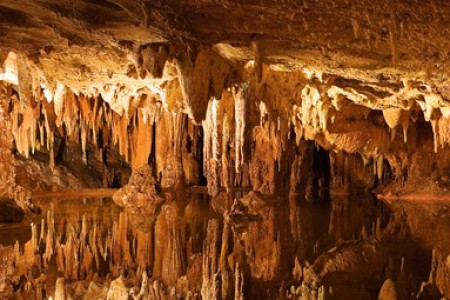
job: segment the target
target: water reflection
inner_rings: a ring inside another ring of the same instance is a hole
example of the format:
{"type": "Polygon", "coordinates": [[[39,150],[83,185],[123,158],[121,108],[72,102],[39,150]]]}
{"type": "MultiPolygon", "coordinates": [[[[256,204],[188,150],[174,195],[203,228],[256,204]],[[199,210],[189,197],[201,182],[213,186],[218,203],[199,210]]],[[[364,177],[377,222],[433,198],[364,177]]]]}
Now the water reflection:
{"type": "Polygon", "coordinates": [[[445,291],[446,265],[442,263],[448,254],[446,242],[439,240],[448,236],[450,217],[445,205],[429,205],[425,211],[422,204],[396,203],[389,206],[367,195],[350,199],[343,195],[333,195],[329,201],[319,200],[308,202],[303,199],[281,199],[250,192],[242,194],[220,194],[212,198],[197,194],[180,195],[167,193],[157,207],[153,207],[154,218],[144,209],[121,209],[110,199],[48,199],[35,203],[43,209],[42,217],[31,224],[1,224],[0,229],[0,250],[2,259],[0,269],[0,297],[16,299],[43,299],[60,296],[84,299],[104,299],[130,295],[136,299],[284,299],[344,299],[351,296],[361,299],[371,299],[377,296],[386,279],[391,278],[398,295],[426,297],[425,289],[434,296],[445,291]],[[430,236],[430,228],[438,229],[435,237],[430,236]],[[433,248],[436,254],[432,261],[433,248]]]}

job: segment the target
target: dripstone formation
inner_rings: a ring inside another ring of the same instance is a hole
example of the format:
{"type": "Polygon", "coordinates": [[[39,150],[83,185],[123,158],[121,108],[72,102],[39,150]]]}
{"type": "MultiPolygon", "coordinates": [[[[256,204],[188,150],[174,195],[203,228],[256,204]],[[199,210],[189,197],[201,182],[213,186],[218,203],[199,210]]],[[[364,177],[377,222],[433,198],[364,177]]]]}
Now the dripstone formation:
{"type": "Polygon", "coordinates": [[[129,299],[343,299],[349,295],[369,300],[374,294],[390,299],[429,294],[450,297],[448,245],[435,246],[435,240],[425,245],[429,258],[413,279],[404,277],[420,251],[403,241],[431,239],[413,231],[417,227],[399,211],[415,211],[407,205],[391,207],[393,218],[385,219],[381,203],[370,213],[367,205],[360,209],[372,219],[358,222],[358,234],[350,238],[335,228],[334,217],[355,218],[346,214],[352,198],[365,198],[369,192],[381,199],[449,199],[450,177],[450,2],[443,0],[364,0],[286,1],[147,0],[0,0],[0,221],[44,219],[25,245],[0,246],[0,254],[8,260],[0,271],[0,295],[7,297],[52,297],[56,299],[129,299]],[[118,220],[100,226],[85,216],[80,225],[72,220],[55,224],[52,207],[43,213],[32,196],[62,190],[117,189],[112,200],[124,209],[118,220]],[[318,200],[332,204],[328,233],[337,244],[312,241],[307,229],[315,230],[303,207],[318,200]]]}

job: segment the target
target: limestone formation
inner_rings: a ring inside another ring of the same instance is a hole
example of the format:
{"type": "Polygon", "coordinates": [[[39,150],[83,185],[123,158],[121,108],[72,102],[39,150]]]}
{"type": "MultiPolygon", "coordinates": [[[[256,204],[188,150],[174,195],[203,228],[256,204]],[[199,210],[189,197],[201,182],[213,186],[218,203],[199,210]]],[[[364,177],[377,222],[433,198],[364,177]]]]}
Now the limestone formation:
{"type": "MultiPolygon", "coordinates": [[[[448,1],[338,0],[231,1],[195,0],[71,0],[1,0],[0,5],[0,221],[27,221],[31,237],[16,242],[6,233],[0,240],[0,297],[71,299],[298,299],[359,298],[450,297],[450,250],[446,244],[425,236],[418,225],[400,213],[411,207],[397,207],[394,200],[449,200],[450,179],[450,28],[450,5],[448,1]],[[55,205],[57,192],[81,196],[82,191],[105,193],[125,210],[102,223],[95,220],[94,213],[75,216],[66,211],[66,221],[58,219],[59,212],[38,197],[48,196],[55,205]],[[388,222],[376,211],[365,212],[368,192],[390,203],[394,218],[388,222]],[[416,267],[430,278],[415,274],[407,277],[421,251],[434,255],[416,267]],[[325,216],[313,217],[312,205],[329,204],[331,212],[325,216]],[[349,208],[354,197],[366,205],[355,212],[349,208]],[[348,233],[349,224],[339,224],[341,218],[357,224],[357,232],[348,233]],[[325,232],[328,239],[315,237],[316,232],[325,232]]],[[[438,210],[438,226],[447,213],[438,210]]]]}

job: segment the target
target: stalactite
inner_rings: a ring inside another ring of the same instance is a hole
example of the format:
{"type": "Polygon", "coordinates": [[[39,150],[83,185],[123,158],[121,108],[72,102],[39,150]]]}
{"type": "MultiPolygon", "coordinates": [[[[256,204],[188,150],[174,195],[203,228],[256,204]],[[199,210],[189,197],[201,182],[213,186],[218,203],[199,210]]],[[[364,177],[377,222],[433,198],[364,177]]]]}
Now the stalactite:
{"type": "Polygon", "coordinates": [[[277,144],[276,133],[276,123],[270,120],[264,122],[262,126],[254,127],[255,142],[253,155],[250,167],[250,178],[252,183],[253,189],[263,193],[270,194],[275,192],[275,178],[277,170],[275,163],[277,159],[279,142],[277,144]]]}
{"type": "Polygon", "coordinates": [[[154,45],[148,45],[141,48],[139,52],[139,55],[142,60],[141,72],[139,72],[141,78],[145,78],[149,74],[155,78],[161,78],[163,75],[164,66],[169,54],[169,50],[166,45],[162,44],[156,44],[154,45]]]}
{"type": "Polygon", "coordinates": [[[394,129],[398,126],[402,126],[403,131],[404,141],[406,144],[407,140],[407,135],[409,123],[410,116],[410,112],[409,111],[398,108],[386,108],[388,109],[383,109],[383,116],[385,121],[390,128],[396,130],[394,129]]]}
{"type": "Polygon", "coordinates": [[[132,137],[131,158],[131,164],[133,169],[137,169],[147,164],[151,152],[153,140],[153,125],[150,120],[145,121],[144,119],[143,112],[139,109],[136,113],[136,120],[137,118],[136,126],[133,131],[132,137]]]}
{"type": "Polygon", "coordinates": [[[206,175],[208,184],[208,191],[210,195],[216,195],[219,191],[219,159],[220,147],[218,127],[219,126],[218,122],[219,122],[217,114],[218,114],[218,100],[214,100],[210,101],[208,107],[206,120],[203,121],[204,137],[204,174],[206,175]]]}
{"type": "Polygon", "coordinates": [[[222,128],[221,132],[222,138],[222,143],[220,153],[221,151],[221,164],[222,172],[221,177],[222,185],[227,191],[230,190],[231,184],[230,180],[231,176],[230,171],[230,159],[228,150],[230,142],[230,126],[229,122],[228,115],[224,114],[226,115],[222,118],[222,128]]]}
{"type": "Polygon", "coordinates": [[[186,120],[185,115],[179,112],[172,116],[172,125],[174,129],[174,141],[173,148],[174,150],[172,164],[173,162],[173,168],[175,175],[173,187],[185,183],[183,168],[182,157],[182,147],[184,135],[186,120]]]}
{"type": "Polygon", "coordinates": [[[431,125],[433,134],[434,151],[437,152],[439,147],[444,148],[445,146],[450,144],[450,118],[443,116],[441,116],[441,117],[435,120],[430,120],[431,125]]]}
{"type": "Polygon", "coordinates": [[[30,64],[26,57],[21,55],[17,55],[16,58],[17,71],[18,85],[18,91],[20,99],[23,105],[26,106],[30,105],[33,99],[33,72],[30,72],[30,64]]]}
{"type": "Polygon", "coordinates": [[[195,56],[195,62],[193,66],[188,57],[184,56],[177,60],[177,68],[179,75],[179,79],[184,101],[185,101],[189,117],[198,123],[205,119],[208,107],[208,103],[211,97],[220,98],[225,87],[232,67],[222,58],[213,52],[208,50],[202,50],[195,56]],[[212,94],[210,92],[212,87],[212,94]]]}
{"type": "MultiPolygon", "coordinates": [[[[290,177],[290,185],[289,198],[290,204],[296,203],[296,199],[304,199],[302,198],[310,199],[311,195],[312,182],[313,174],[312,175],[313,167],[313,150],[311,144],[305,141],[301,141],[297,146],[298,151],[298,155],[296,155],[292,164],[291,172],[290,177]]],[[[295,222],[296,216],[295,214],[290,216],[292,222],[295,222]]],[[[293,232],[294,239],[297,236],[295,232],[293,232]]],[[[291,227],[296,231],[296,225],[291,227]]]]}
{"type": "MultiPolygon", "coordinates": [[[[61,118],[63,112],[64,102],[64,98],[67,91],[66,87],[63,84],[59,83],[58,82],[53,99],[56,117],[61,118]]],[[[59,124],[61,122],[58,122],[58,126],[59,124]]]]}
{"type": "Polygon", "coordinates": [[[198,134],[197,132],[198,126],[196,126],[189,120],[187,120],[187,128],[185,128],[184,133],[182,144],[182,159],[184,174],[185,179],[187,184],[192,185],[198,184],[199,178],[199,161],[197,161],[197,147],[198,134]]]}
{"type": "MultiPolygon", "coordinates": [[[[205,155],[204,172],[208,180],[209,193],[214,194],[222,187],[229,188],[248,180],[248,172],[258,178],[255,170],[245,164],[244,155],[251,150],[265,148],[255,143],[245,143],[249,138],[253,125],[249,114],[252,98],[260,104],[260,112],[251,117],[261,116],[261,125],[268,121],[268,137],[272,143],[264,158],[254,159],[253,167],[264,160],[278,163],[274,170],[274,174],[281,171],[283,158],[291,133],[289,129],[293,127],[298,145],[303,138],[313,140],[326,149],[343,150],[349,153],[359,152],[369,157],[385,155],[396,145],[395,128],[402,125],[404,142],[408,140],[408,130],[411,111],[420,107],[426,120],[432,123],[436,150],[448,143],[445,128],[446,112],[443,98],[430,87],[420,82],[405,79],[401,88],[397,90],[372,84],[375,90],[390,91],[378,96],[383,98],[376,106],[373,102],[372,95],[356,83],[315,69],[292,73],[301,78],[294,82],[288,74],[279,77],[286,81],[277,86],[273,85],[278,74],[263,64],[264,71],[258,89],[251,74],[248,82],[237,89],[233,88],[231,93],[224,88],[229,84],[231,66],[213,53],[201,50],[194,58],[195,63],[180,58],[178,71],[183,82],[182,86],[175,80],[166,81],[166,85],[152,85],[147,89],[135,90],[122,84],[107,84],[90,88],[88,94],[82,94],[85,90],[73,89],[60,82],[50,83],[43,77],[32,75],[30,105],[25,105],[17,98],[13,108],[15,119],[14,137],[18,152],[26,156],[44,146],[48,149],[50,168],[55,167],[54,138],[61,138],[68,142],[79,142],[86,162],[92,144],[94,154],[101,160],[108,147],[117,145],[123,158],[135,169],[148,163],[153,140],[158,144],[155,154],[159,179],[164,179],[163,187],[174,186],[186,179],[188,184],[197,184],[199,173],[196,169],[199,157],[193,153],[199,150],[188,146],[189,142],[195,142],[194,135],[184,133],[189,126],[199,120],[198,116],[206,114],[204,129],[205,155]],[[211,111],[206,107],[198,108],[192,121],[183,122],[182,108],[192,118],[192,107],[183,107],[182,101],[189,103],[188,94],[202,103],[213,103],[211,111]],[[377,121],[367,119],[370,109],[382,112],[387,127],[375,129],[377,121]],[[151,126],[155,126],[155,132],[169,132],[169,141],[175,138],[176,142],[164,145],[155,138],[151,126]],[[355,125],[345,127],[341,122],[350,120],[349,105],[355,107],[358,114],[355,125]],[[388,142],[385,132],[390,127],[393,140],[388,142]],[[207,63],[211,63],[218,68],[212,71],[207,63]],[[390,105],[385,104],[396,97],[397,101],[390,105]],[[100,131],[102,136],[102,146],[98,145],[100,131]],[[168,121],[170,112],[175,114],[172,121],[168,121]],[[277,101],[269,101],[266,97],[276,97],[277,101]],[[287,104],[286,95],[293,95],[287,104]],[[221,100],[210,100],[211,96],[221,100]]],[[[271,162],[264,166],[268,171],[266,177],[272,177],[271,162]]],[[[261,189],[271,193],[275,184],[271,183],[261,189]]],[[[33,71],[35,66],[29,61],[26,68],[33,71]]],[[[161,59],[158,69],[165,64],[165,59],[161,59]]],[[[9,69],[14,73],[14,62],[9,69]]],[[[261,129],[254,129],[254,136],[261,129]]]]}
{"type": "Polygon", "coordinates": [[[236,92],[233,88],[233,92],[235,107],[235,167],[235,172],[240,174],[242,170],[242,166],[244,162],[244,149],[243,151],[245,139],[244,134],[245,133],[246,121],[245,117],[246,113],[246,107],[247,103],[246,99],[243,94],[243,91],[236,92]]]}
{"type": "Polygon", "coordinates": [[[61,128],[64,124],[67,136],[72,136],[78,129],[79,123],[80,107],[80,102],[74,93],[70,89],[66,89],[64,96],[62,96],[61,102],[62,103],[58,104],[55,99],[55,110],[57,109],[57,105],[61,105],[60,115],[57,114],[56,122],[61,128]]]}
{"type": "Polygon", "coordinates": [[[119,153],[124,156],[125,160],[128,161],[129,159],[129,148],[128,144],[129,140],[128,129],[129,120],[127,116],[125,114],[121,116],[115,115],[114,114],[113,121],[113,126],[112,130],[113,134],[113,138],[115,142],[119,147],[119,153]]]}
{"type": "MultiPolygon", "coordinates": [[[[27,132],[28,127],[27,130],[22,130],[19,126],[19,122],[20,106],[18,102],[16,102],[12,105],[14,105],[13,110],[13,114],[15,117],[13,120],[13,133],[16,143],[16,147],[19,153],[23,154],[24,156],[28,156],[29,148],[27,137],[28,134],[22,134],[23,131],[27,132]]],[[[30,122],[25,122],[25,124],[29,123],[30,122]]]]}
{"type": "Polygon", "coordinates": [[[322,114],[322,110],[320,110],[321,104],[321,99],[320,94],[316,87],[308,85],[306,85],[302,91],[301,121],[304,127],[310,127],[313,131],[305,131],[305,138],[313,140],[314,139],[314,135],[318,130],[319,132],[323,129],[326,129],[326,124],[327,120],[326,118],[327,114],[322,114]]]}
{"type": "Polygon", "coordinates": [[[182,148],[184,135],[185,118],[181,112],[172,113],[162,110],[160,116],[156,122],[156,131],[154,139],[155,145],[156,173],[160,178],[161,185],[164,187],[174,187],[181,183],[184,183],[183,158],[182,148]],[[160,137],[168,137],[166,138],[158,138],[160,137]]]}

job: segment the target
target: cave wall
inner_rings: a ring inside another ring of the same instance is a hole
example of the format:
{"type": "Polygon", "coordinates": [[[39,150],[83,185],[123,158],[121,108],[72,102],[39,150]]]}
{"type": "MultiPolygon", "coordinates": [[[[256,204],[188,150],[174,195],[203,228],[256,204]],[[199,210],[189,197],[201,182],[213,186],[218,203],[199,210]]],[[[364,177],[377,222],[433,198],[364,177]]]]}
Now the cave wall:
{"type": "MultiPolygon", "coordinates": [[[[194,59],[165,50],[155,57],[160,59],[142,78],[161,78],[149,86],[123,85],[108,85],[78,90],[59,84],[54,92],[47,88],[31,62],[25,59],[29,76],[23,78],[20,71],[21,58],[11,52],[6,58],[3,69],[11,78],[4,82],[3,101],[10,121],[3,124],[10,158],[12,151],[26,160],[37,161],[40,166],[29,172],[60,176],[66,171],[56,171],[62,168],[75,176],[62,180],[56,179],[36,187],[28,186],[28,190],[50,189],[53,184],[60,187],[105,186],[122,186],[129,176],[128,165],[132,171],[151,164],[151,174],[163,188],[205,185],[210,195],[235,188],[248,188],[263,194],[308,194],[314,189],[326,188],[333,192],[349,192],[378,189],[396,193],[402,192],[443,193],[446,187],[448,117],[444,97],[423,81],[403,79],[386,78],[370,83],[337,75],[313,68],[286,70],[275,64],[233,64],[211,50],[199,50],[194,59]],[[78,180],[88,171],[75,171],[75,163],[58,164],[65,159],[95,169],[91,186],[78,180]],[[325,183],[315,175],[321,163],[313,163],[316,154],[316,160],[327,164],[329,174],[325,183]]],[[[14,161],[20,166],[15,182],[25,187],[30,176],[26,174],[23,159],[10,159],[5,156],[5,161],[14,161]]],[[[142,69],[148,63],[141,59],[142,69]]]]}

